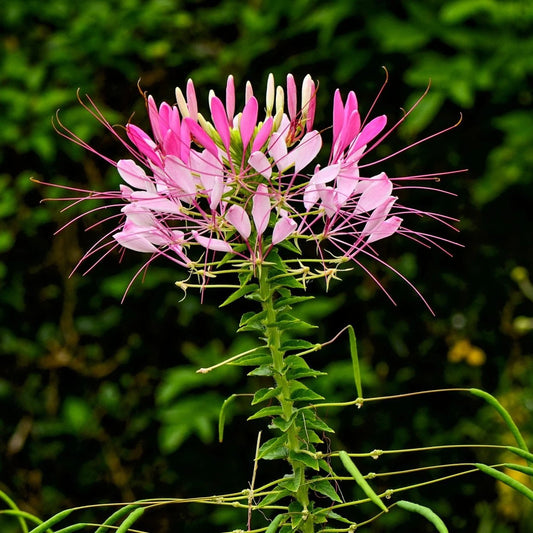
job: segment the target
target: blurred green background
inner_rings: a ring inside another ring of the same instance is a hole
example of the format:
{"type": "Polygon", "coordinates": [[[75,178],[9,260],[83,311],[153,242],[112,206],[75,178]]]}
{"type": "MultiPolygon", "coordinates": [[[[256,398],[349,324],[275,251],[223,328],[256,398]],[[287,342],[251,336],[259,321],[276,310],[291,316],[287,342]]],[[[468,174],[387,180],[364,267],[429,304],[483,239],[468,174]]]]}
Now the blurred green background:
{"type": "MultiPolygon", "coordinates": [[[[384,154],[463,119],[458,129],[399,156],[390,166],[391,175],[469,168],[469,173],[445,177],[439,185],[457,197],[413,191],[401,202],[460,218],[460,235],[446,234],[465,245],[450,257],[399,238],[380,243],[379,252],[422,291],[437,314],[433,318],[411,289],[392,273],[369,264],[398,303],[396,308],[362,272],[355,270],[326,294],[301,309],[302,316],[323,326],[310,339],[326,340],[348,322],[356,328],[368,396],[444,387],[481,387],[498,396],[526,433],[532,436],[533,384],[533,292],[528,272],[533,270],[532,222],[533,183],[533,6],[529,0],[351,0],[187,1],[155,0],[25,0],[4,0],[0,8],[0,486],[25,509],[44,518],[67,506],[137,498],[190,496],[245,489],[251,476],[256,435],[262,424],[243,424],[249,411],[246,401],[235,405],[223,445],[216,442],[215,427],[220,404],[230,393],[252,391],[259,383],[243,380],[238,369],[228,367],[199,378],[194,371],[247,347],[253,341],[233,335],[243,304],[221,314],[216,308],[223,294],[209,294],[202,306],[196,294],[183,297],[172,283],[185,275],[161,261],[152,267],[143,283],[137,281],[121,306],[123,291],[143,260],[137,254],[108,258],[86,276],[68,274],[99,232],[84,232],[95,218],[70,226],[54,237],[53,233],[74,215],[59,212],[60,203],[40,204],[42,197],[60,194],[30,182],[30,178],[103,191],[117,185],[117,176],[105,163],[54,133],[50,120],[59,108],[62,122],[113,160],[126,156],[124,150],[76,101],[76,90],[89,94],[112,123],[125,123],[135,111],[134,123],[148,125],[137,82],[158,100],[173,101],[174,87],[193,77],[204,109],[210,87],[222,92],[227,74],[233,74],[240,88],[249,79],[261,96],[269,71],[281,82],[289,71],[300,81],[308,72],[320,82],[317,124],[328,125],[334,88],[357,91],[361,108],[368,110],[384,79],[383,65],[391,78],[374,112],[397,120],[431,81],[431,91],[404,126],[380,150],[384,154]]],[[[495,413],[468,395],[448,394],[385,403],[327,414],[329,422],[339,427],[333,446],[362,451],[451,443],[512,444],[512,439],[495,413]]],[[[451,531],[487,533],[529,532],[533,518],[531,504],[479,474],[405,494],[408,499],[431,506],[445,518],[451,531]]],[[[244,526],[243,516],[232,511],[178,506],[151,513],[142,525],[153,532],[221,530],[244,526]]],[[[334,399],[353,399],[345,340],[317,354],[312,366],[329,371],[319,387],[334,399]]],[[[506,461],[504,454],[464,451],[402,456],[359,465],[362,471],[393,469],[453,461],[506,461]]],[[[398,511],[368,529],[372,532],[433,531],[430,526],[398,511]]],[[[0,518],[2,532],[18,531],[13,522],[0,518]]],[[[362,507],[359,521],[374,510],[362,507]]],[[[258,472],[261,480],[271,479],[267,472],[258,472]]]]}

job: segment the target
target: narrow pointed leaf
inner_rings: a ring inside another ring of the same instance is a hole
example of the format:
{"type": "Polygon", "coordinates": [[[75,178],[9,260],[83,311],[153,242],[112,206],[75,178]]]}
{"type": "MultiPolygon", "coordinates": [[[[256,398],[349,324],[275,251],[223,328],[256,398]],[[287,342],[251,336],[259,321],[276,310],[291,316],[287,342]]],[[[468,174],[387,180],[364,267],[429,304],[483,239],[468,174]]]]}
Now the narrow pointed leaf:
{"type": "Polygon", "coordinates": [[[350,352],[352,361],[354,376],[355,383],[358,397],[363,398],[361,379],[360,369],[358,356],[357,343],[355,333],[353,328],[350,324],[348,327],[350,346],[350,352]]]}
{"type": "Polygon", "coordinates": [[[225,399],[222,405],[219,415],[218,429],[219,437],[219,442],[223,442],[223,435],[226,416],[226,411],[229,404],[233,402],[233,400],[239,395],[233,394],[225,399]]]}

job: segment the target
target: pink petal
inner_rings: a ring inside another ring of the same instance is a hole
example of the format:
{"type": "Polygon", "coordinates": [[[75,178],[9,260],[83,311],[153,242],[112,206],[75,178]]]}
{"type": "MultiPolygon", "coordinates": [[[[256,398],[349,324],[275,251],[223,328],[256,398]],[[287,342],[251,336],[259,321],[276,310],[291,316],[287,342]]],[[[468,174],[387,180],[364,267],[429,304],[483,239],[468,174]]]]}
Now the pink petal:
{"type": "Polygon", "coordinates": [[[274,160],[280,171],[283,170],[278,163],[287,155],[287,147],[285,141],[285,136],[287,136],[277,132],[272,134],[268,146],[268,150],[269,154],[274,160]]]}
{"type": "Polygon", "coordinates": [[[266,156],[263,152],[258,151],[251,154],[248,160],[248,164],[250,164],[254,170],[268,179],[272,176],[272,167],[270,162],[266,156]]]}
{"type": "Polygon", "coordinates": [[[258,104],[256,98],[252,96],[247,102],[243,110],[239,127],[244,151],[246,149],[254,132],[257,121],[258,113],[258,104]]]}
{"type": "Polygon", "coordinates": [[[386,115],[382,115],[375,118],[366,125],[358,136],[354,146],[352,150],[356,150],[362,146],[366,145],[376,137],[385,128],[387,121],[386,115]]]}
{"type": "Polygon", "coordinates": [[[158,196],[153,193],[142,191],[136,191],[132,193],[131,198],[135,203],[140,205],[144,209],[148,209],[159,213],[174,214],[181,214],[181,205],[179,200],[172,200],[163,196],[158,196]]]}
{"type": "Polygon", "coordinates": [[[215,127],[221,138],[223,144],[226,150],[229,151],[230,143],[230,132],[227,117],[226,111],[224,108],[224,106],[218,97],[214,96],[210,102],[211,112],[213,120],[215,127]]]}
{"type": "Polygon", "coordinates": [[[164,169],[166,174],[173,184],[174,184],[190,198],[194,197],[196,193],[196,185],[193,176],[186,166],[175,156],[167,156],[165,160],[165,165],[164,169]]]}
{"type": "Polygon", "coordinates": [[[233,251],[230,245],[225,241],[219,239],[208,237],[201,236],[197,231],[193,230],[191,233],[194,239],[201,245],[205,248],[209,250],[225,252],[231,252],[233,251]]]}
{"type": "Polygon", "coordinates": [[[270,199],[267,188],[264,184],[259,184],[253,198],[252,211],[252,215],[258,235],[262,235],[268,225],[271,210],[270,199]]]}
{"type": "Polygon", "coordinates": [[[183,121],[183,124],[186,124],[192,136],[197,143],[207,149],[211,153],[216,156],[218,156],[218,149],[215,143],[209,136],[201,127],[200,125],[190,118],[186,117],[183,121]]]}
{"type": "Polygon", "coordinates": [[[140,234],[133,231],[129,231],[123,230],[113,235],[113,238],[123,247],[134,251],[148,253],[153,253],[159,250],[145,237],[140,234]]]}
{"type": "Polygon", "coordinates": [[[249,217],[244,208],[238,205],[232,205],[226,213],[226,218],[229,223],[234,226],[241,236],[247,241],[251,233],[251,225],[249,217]]]}
{"type": "Polygon", "coordinates": [[[289,116],[292,121],[296,118],[297,108],[297,90],[293,75],[288,73],[287,78],[287,104],[289,116]]]}
{"type": "Polygon", "coordinates": [[[339,89],[337,89],[334,94],[333,115],[333,143],[334,145],[342,129],[344,120],[344,107],[339,89]]]}
{"type": "Polygon", "coordinates": [[[131,141],[132,141],[142,154],[146,156],[151,161],[161,167],[161,159],[158,153],[156,152],[157,146],[151,138],[140,128],[132,124],[126,124],[126,132],[131,141]]]}
{"type": "Polygon", "coordinates": [[[264,145],[268,139],[271,133],[273,124],[273,119],[270,115],[266,120],[261,127],[258,132],[254,139],[251,152],[255,152],[261,149],[264,145]]]}
{"type": "Polygon", "coordinates": [[[154,136],[158,141],[162,141],[162,136],[160,126],[160,119],[159,114],[156,103],[151,95],[149,95],[147,101],[148,113],[152,129],[154,136]]]}
{"type": "Polygon", "coordinates": [[[192,120],[196,122],[198,118],[197,98],[196,97],[194,85],[193,81],[190,78],[187,83],[186,91],[187,99],[187,106],[189,111],[189,115],[192,120]]]}
{"type": "Polygon", "coordinates": [[[368,219],[361,233],[363,235],[370,235],[384,222],[397,198],[395,197],[390,197],[379,206],[375,209],[368,219]]]}
{"type": "Polygon", "coordinates": [[[215,210],[219,204],[221,200],[222,196],[224,192],[224,184],[222,176],[216,176],[214,180],[214,184],[210,191],[208,189],[208,196],[210,200],[210,209],[215,210]]]}
{"type": "Polygon", "coordinates": [[[297,224],[295,221],[287,216],[285,216],[278,221],[275,225],[273,230],[272,239],[272,244],[275,245],[284,240],[296,230],[297,224]]]}

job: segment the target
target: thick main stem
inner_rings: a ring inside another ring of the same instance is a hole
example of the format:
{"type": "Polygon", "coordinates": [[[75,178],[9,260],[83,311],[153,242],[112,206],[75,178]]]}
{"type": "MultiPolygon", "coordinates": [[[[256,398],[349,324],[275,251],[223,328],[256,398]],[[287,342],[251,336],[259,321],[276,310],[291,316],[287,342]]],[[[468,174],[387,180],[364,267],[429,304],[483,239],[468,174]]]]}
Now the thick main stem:
{"type": "MultiPolygon", "coordinates": [[[[289,382],[284,371],[284,352],[281,347],[281,333],[277,323],[278,319],[277,311],[275,307],[274,295],[275,291],[272,289],[268,275],[268,267],[262,265],[259,276],[259,288],[263,310],[266,314],[265,323],[265,329],[267,344],[272,357],[275,383],[280,390],[277,398],[282,409],[282,416],[284,420],[289,421],[294,412],[294,403],[291,399],[291,394],[289,382]]],[[[303,533],[314,533],[314,526],[312,517],[307,518],[309,503],[309,490],[305,476],[305,465],[300,461],[293,459],[292,455],[300,450],[300,429],[295,422],[287,429],[287,444],[289,452],[288,460],[292,467],[294,478],[299,483],[295,498],[302,508],[304,519],[299,530],[303,533]]]]}

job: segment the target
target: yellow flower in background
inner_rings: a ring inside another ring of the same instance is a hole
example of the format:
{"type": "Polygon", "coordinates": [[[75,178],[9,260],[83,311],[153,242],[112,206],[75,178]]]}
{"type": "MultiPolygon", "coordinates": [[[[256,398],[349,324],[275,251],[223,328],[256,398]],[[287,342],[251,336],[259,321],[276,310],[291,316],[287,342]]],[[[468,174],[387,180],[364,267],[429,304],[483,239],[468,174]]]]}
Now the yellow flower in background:
{"type": "Polygon", "coordinates": [[[454,343],[448,352],[448,362],[457,363],[464,361],[471,366],[480,366],[484,364],[486,360],[486,353],[480,348],[471,344],[470,340],[466,339],[460,339],[454,343]]]}

